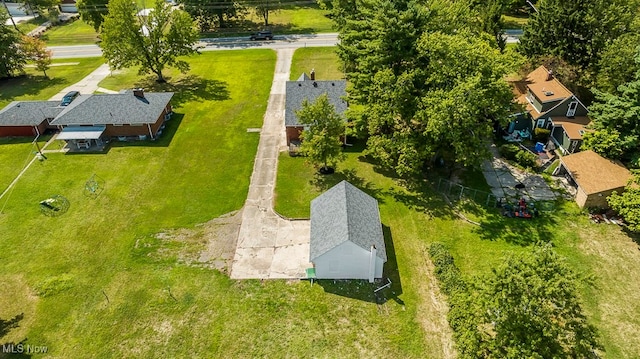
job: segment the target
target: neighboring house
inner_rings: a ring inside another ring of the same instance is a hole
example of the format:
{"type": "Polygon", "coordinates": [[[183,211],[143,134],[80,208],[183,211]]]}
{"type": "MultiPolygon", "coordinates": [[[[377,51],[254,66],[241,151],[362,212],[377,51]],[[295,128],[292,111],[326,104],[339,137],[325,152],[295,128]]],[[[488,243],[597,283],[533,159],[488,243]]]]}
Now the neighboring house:
{"type": "Polygon", "coordinates": [[[59,106],[59,101],[14,101],[0,111],[0,137],[19,136],[37,136],[43,134],[50,122],[64,109],[59,106]]]}
{"type": "Polygon", "coordinates": [[[316,81],[313,70],[310,77],[304,73],[295,81],[286,81],[286,90],[285,121],[287,146],[296,145],[300,143],[300,136],[305,126],[299,122],[295,112],[301,108],[302,104],[305,99],[310,102],[314,102],[319,96],[326,93],[329,101],[335,108],[338,114],[343,115],[347,108],[347,104],[344,99],[346,96],[346,80],[316,81]]]}
{"type": "Polygon", "coordinates": [[[141,88],[116,94],[103,94],[81,95],[63,109],[60,113],[50,124],[61,130],[57,138],[83,146],[90,145],[93,139],[97,142],[103,138],[116,137],[122,139],[128,137],[136,137],[140,139],[154,139],[161,133],[161,129],[165,121],[169,119],[172,112],[170,102],[174,94],[170,92],[162,93],[145,93],[141,88]]]}
{"type": "Polygon", "coordinates": [[[557,174],[565,175],[577,187],[577,191],[575,200],[581,208],[588,207],[599,207],[604,208],[608,207],[607,198],[613,191],[622,192],[632,175],[620,162],[607,159],[590,150],[586,150],[581,152],[561,157],[561,163],[557,170],[557,174]]]}
{"type": "Polygon", "coordinates": [[[314,265],[316,277],[320,279],[368,279],[371,283],[376,278],[382,278],[383,272],[383,266],[387,259],[377,200],[362,191],[346,181],[343,181],[311,201],[310,246],[310,260],[314,265]]]}
{"type": "Polygon", "coordinates": [[[583,135],[590,120],[587,116],[588,110],[573,93],[554,77],[552,72],[542,65],[528,75],[524,81],[517,81],[513,83],[517,102],[525,106],[526,110],[530,117],[530,121],[513,121],[508,130],[521,130],[528,127],[531,132],[536,128],[543,128],[551,131],[550,140],[565,154],[579,151],[583,135]]]}

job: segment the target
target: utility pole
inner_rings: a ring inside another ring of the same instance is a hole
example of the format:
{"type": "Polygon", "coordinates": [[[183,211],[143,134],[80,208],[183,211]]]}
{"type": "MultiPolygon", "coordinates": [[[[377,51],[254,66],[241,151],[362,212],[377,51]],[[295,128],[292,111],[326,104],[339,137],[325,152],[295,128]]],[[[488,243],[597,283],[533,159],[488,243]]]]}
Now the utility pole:
{"type": "MultiPolygon", "coordinates": [[[[12,16],[9,12],[8,6],[6,5],[5,0],[1,0],[3,5],[4,6],[6,11],[9,16],[14,27],[17,31],[19,31],[15,22],[12,16]]],[[[4,25],[3,23],[2,25],[4,25]]]]}

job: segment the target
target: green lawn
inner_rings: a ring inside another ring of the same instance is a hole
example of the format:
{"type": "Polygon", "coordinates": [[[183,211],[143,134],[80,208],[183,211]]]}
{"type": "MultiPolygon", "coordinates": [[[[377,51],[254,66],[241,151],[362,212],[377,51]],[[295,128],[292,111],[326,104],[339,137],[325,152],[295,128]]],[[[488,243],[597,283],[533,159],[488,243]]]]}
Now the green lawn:
{"type": "Polygon", "coordinates": [[[528,20],[528,16],[524,15],[503,15],[503,19],[504,23],[505,23],[504,28],[509,29],[521,29],[527,24],[528,20]]]}
{"type": "Polygon", "coordinates": [[[52,27],[45,32],[41,38],[46,42],[48,46],[73,45],[90,44],[98,42],[98,35],[92,27],[81,20],[77,20],[75,21],[69,22],[52,27]]]}
{"type": "Polygon", "coordinates": [[[316,79],[321,80],[332,80],[344,78],[344,74],[340,70],[338,64],[338,57],[336,53],[336,47],[311,47],[309,48],[300,48],[295,51],[292,61],[290,76],[290,80],[296,80],[304,71],[308,76],[312,69],[315,69],[316,79]]]}
{"type": "Polygon", "coordinates": [[[39,17],[37,18],[31,19],[27,21],[23,21],[17,24],[18,29],[23,33],[26,34],[31,31],[38,27],[41,24],[47,21],[47,19],[43,17],[39,17]]]}
{"type": "Polygon", "coordinates": [[[83,58],[79,59],[59,59],[53,60],[53,64],[63,64],[63,66],[52,66],[47,72],[49,78],[45,78],[42,72],[38,72],[33,68],[25,68],[27,75],[21,77],[10,79],[0,80],[0,108],[2,108],[12,101],[17,100],[46,100],[68,86],[77,82],[89,74],[105,61],[101,58],[83,58]]]}
{"type": "MultiPolygon", "coordinates": [[[[207,247],[199,224],[241,207],[245,200],[259,136],[245,129],[260,126],[265,111],[275,65],[275,53],[268,50],[243,51],[211,52],[190,59],[192,69],[185,77],[168,71],[169,83],[163,87],[177,91],[174,112],[163,137],[156,142],[123,145],[115,142],[107,154],[77,155],[50,154],[47,161],[33,165],[19,181],[0,217],[0,282],[4,284],[0,296],[0,325],[9,332],[0,338],[0,344],[15,342],[47,346],[52,357],[132,358],[293,357],[363,357],[422,358],[439,344],[427,341],[422,331],[431,324],[414,320],[424,309],[415,293],[387,292],[377,305],[370,285],[323,282],[310,286],[308,282],[288,281],[232,281],[224,274],[184,259],[184,253],[198,253],[207,247]],[[58,217],[45,217],[39,211],[38,202],[56,193],[65,196],[72,203],[68,212],[58,217]],[[95,173],[105,180],[104,191],[95,199],[84,197],[84,183],[95,173]],[[193,240],[165,235],[180,227],[195,234],[193,240]],[[7,325],[15,317],[16,327],[7,325]]],[[[155,85],[150,79],[131,76],[132,69],[107,80],[120,88],[155,85]]],[[[22,155],[10,160],[22,164],[22,155]]]]}
{"type": "MultiPolygon", "coordinates": [[[[556,203],[556,211],[530,222],[506,218],[494,211],[468,205],[460,208],[468,216],[476,219],[483,225],[479,227],[458,219],[437,193],[427,186],[414,191],[406,190],[397,179],[379,169],[368,159],[362,156],[362,144],[349,148],[346,161],[338,165],[336,174],[329,176],[314,175],[315,171],[303,158],[281,154],[278,169],[276,211],[285,216],[308,218],[310,201],[329,187],[343,179],[347,179],[378,199],[383,225],[388,226],[392,235],[404,302],[426,308],[432,308],[442,304],[425,296],[434,281],[425,261],[427,246],[434,241],[444,242],[450,249],[463,273],[468,276],[485,274],[499,263],[506,253],[519,251],[538,240],[552,241],[561,255],[566,257],[581,279],[581,295],[589,320],[598,327],[606,351],[605,358],[636,358],[640,350],[640,343],[636,338],[640,328],[640,283],[636,280],[640,270],[640,254],[637,244],[617,226],[592,224],[573,202],[556,203]]],[[[439,357],[442,337],[428,331],[423,334],[432,345],[423,357],[439,357]]],[[[417,312],[414,321],[437,323],[441,312],[425,310],[417,312]]],[[[480,181],[477,173],[470,173],[464,178],[477,185],[480,181]]]]}

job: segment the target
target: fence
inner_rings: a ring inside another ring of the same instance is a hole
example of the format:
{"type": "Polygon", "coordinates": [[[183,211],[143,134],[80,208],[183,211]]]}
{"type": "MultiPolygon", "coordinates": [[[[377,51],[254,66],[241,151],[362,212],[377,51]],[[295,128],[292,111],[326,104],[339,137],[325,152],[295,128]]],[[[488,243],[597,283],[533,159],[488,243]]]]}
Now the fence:
{"type": "Polygon", "coordinates": [[[469,199],[479,204],[489,207],[494,207],[499,199],[491,193],[467,187],[443,178],[438,179],[437,189],[438,191],[445,194],[450,200],[460,200],[464,198],[469,199]]]}

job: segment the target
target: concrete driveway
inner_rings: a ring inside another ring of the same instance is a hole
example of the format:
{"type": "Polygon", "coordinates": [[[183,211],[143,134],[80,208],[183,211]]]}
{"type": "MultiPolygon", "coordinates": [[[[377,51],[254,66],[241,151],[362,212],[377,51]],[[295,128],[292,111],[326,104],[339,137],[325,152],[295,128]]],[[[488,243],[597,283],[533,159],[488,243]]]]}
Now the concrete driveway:
{"type": "Polygon", "coordinates": [[[231,279],[239,279],[302,278],[309,263],[310,222],[306,220],[298,221],[286,220],[277,215],[273,210],[273,199],[277,173],[278,157],[281,149],[286,149],[286,142],[284,122],[285,90],[294,49],[278,49],[277,54],[277,62],[269,100],[262,127],[247,199],[243,208],[242,221],[238,237],[237,246],[231,270],[231,279]]]}

